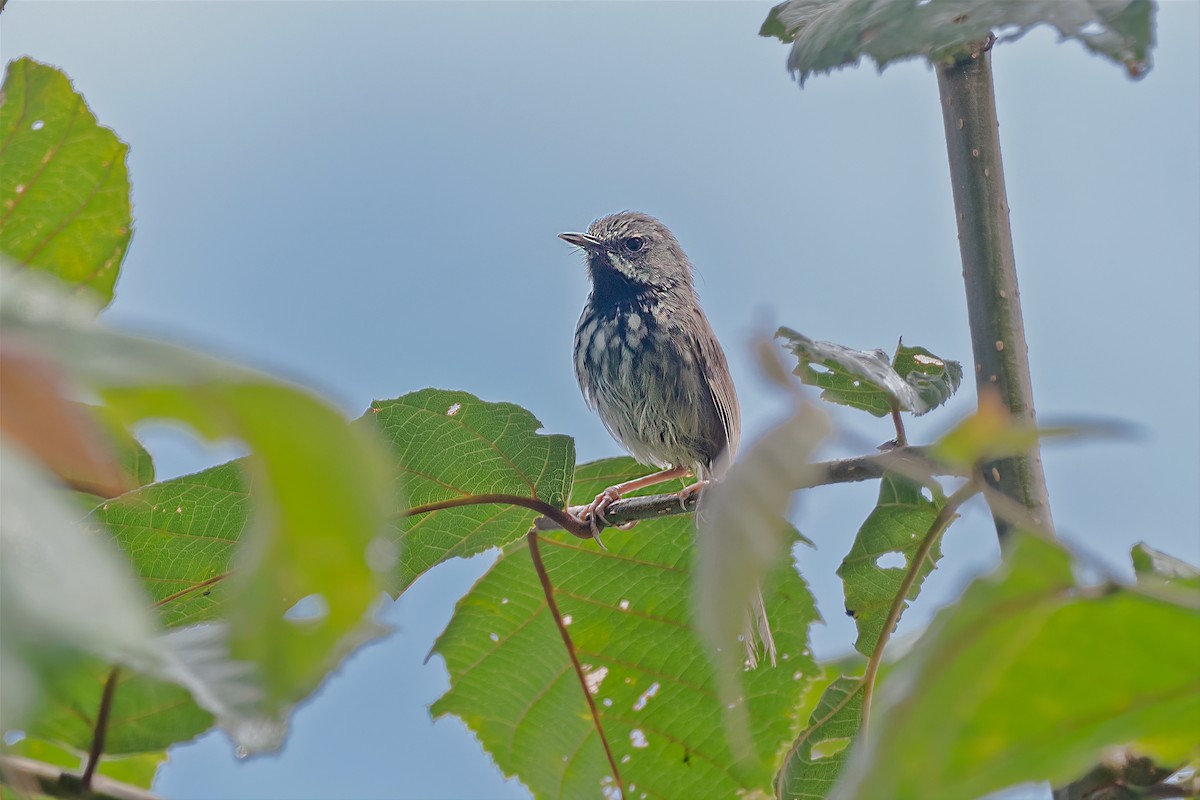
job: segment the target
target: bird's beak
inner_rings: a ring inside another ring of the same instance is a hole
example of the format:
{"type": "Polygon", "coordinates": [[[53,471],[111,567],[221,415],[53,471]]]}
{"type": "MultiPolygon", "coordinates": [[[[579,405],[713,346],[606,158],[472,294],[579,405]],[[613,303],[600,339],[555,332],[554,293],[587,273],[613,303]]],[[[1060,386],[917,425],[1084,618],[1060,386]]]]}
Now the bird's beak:
{"type": "Polygon", "coordinates": [[[584,233],[569,233],[560,233],[559,238],[573,245],[586,249],[598,248],[601,244],[601,240],[594,236],[584,233]]]}

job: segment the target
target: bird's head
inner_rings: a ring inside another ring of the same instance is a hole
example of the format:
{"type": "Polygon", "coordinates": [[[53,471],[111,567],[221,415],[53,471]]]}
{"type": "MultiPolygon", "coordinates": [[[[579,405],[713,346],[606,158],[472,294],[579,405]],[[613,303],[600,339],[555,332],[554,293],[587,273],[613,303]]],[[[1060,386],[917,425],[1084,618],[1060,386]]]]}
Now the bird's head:
{"type": "Polygon", "coordinates": [[[658,220],[646,214],[627,211],[601,218],[593,222],[586,233],[562,233],[559,238],[583,249],[587,255],[589,270],[594,282],[617,276],[632,283],[649,288],[669,289],[681,286],[690,286],[692,282],[692,266],[670,230],[658,220]]]}

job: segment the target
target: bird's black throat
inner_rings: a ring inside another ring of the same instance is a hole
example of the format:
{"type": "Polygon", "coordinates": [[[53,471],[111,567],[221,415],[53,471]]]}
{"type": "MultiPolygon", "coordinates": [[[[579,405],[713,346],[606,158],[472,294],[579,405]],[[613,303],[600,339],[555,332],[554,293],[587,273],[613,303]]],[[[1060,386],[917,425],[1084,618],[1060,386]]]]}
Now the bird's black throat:
{"type": "Polygon", "coordinates": [[[605,253],[591,253],[588,260],[593,286],[592,305],[598,309],[617,311],[628,311],[645,306],[648,300],[655,292],[655,288],[651,285],[634,280],[613,266],[605,253]]]}

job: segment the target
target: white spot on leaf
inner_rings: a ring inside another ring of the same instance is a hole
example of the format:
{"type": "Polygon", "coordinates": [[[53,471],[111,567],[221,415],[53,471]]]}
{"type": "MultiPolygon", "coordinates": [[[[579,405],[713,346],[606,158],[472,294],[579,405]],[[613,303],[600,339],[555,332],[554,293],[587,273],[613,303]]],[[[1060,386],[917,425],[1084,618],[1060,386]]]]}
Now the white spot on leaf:
{"type": "Polygon", "coordinates": [[[498,634],[494,632],[493,632],[489,634],[489,639],[494,642],[498,642],[499,638],[498,634]]]}
{"type": "Polygon", "coordinates": [[[39,119],[34,121],[31,126],[32,130],[37,131],[41,130],[44,126],[44,121],[39,119]]]}
{"type": "Polygon", "coordinates": [[[618,606],[620,610],[627,610],[630,608],[630,604],[628,600],[623,599],[619,601],[618,606]]]}
{"type": "Polygon", "coordinates": [[[460,403],[456,402],[449,406],[446,412],[447,416],[453,416],[457,414],[462,407],[460,403]]]}
{"type": "Polygon", "coordinates": [[[648,744],[647,738],[641,729],[636,728],[630,731],[630,738],[632,746],[639,749],[647,748],[648,744]]]}
{"type": "Polygon", "coordinates": [[[601,666],[585,674],[585,680],[589,693],[594,695],[598,692],[602,682],[608,674],[608,667],[601,666]]]}

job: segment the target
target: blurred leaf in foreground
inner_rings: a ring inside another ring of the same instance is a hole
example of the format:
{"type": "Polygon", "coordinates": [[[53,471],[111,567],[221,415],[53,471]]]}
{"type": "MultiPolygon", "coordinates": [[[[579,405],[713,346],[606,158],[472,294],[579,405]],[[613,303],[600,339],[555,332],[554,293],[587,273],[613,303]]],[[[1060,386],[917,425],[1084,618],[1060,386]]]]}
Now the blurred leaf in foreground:
{"type": "Polygon", "coordinates": [[[1177,763],[1195,754],[1196,720],[1200,718],[1200,649],[1182,644],[1200,641],[1200,608],[1121,586],[1078,587],[1075,582],[1069,555],[1058,544],[1030,534],[1015,534],[1006,562],[994,573],[972,582],[958,603],[943,610],[883,683],[872,716],[872,735],[866,748],[854,748],[834,798],[920,797],[929,800],[952,800],[980,796],[1026,781],[1049,781],[1058,786],[1083,775],[1113,745],[1129,745],[1163,763],[1177,763]]]}

